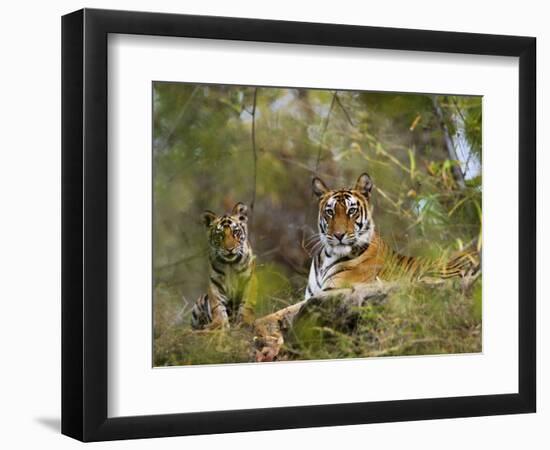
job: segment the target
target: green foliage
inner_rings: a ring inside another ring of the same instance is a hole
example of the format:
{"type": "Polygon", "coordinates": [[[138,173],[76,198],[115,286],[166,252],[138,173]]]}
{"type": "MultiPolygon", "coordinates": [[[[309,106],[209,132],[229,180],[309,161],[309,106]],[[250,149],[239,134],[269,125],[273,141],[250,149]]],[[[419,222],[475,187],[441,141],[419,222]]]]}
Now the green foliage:
{"type": "Polygon", "coordinates": [[[180,327],[169,330],[155,341],[154,366],[213,364],[248,362],[253,359],[252,334],[244,330],[233,330],[225,332],[213,331],[206,333],[194,332],[180,327]]]}
{"type": "MultiPolygon", "coordinates": [[[[200,350],[209,340],[189,336],[189,313],[194,300],[205,291],[208,283],[205,230],[199,216],[206,208],[222,214],[239,201],[254,205],[250,212],[250,236],[258,264],[258,315],[269,313],[302,299],[310,260],[304,244],[316,231],[317,204],[311,193],[311,177],[317,173],[330,187],[351,186],[361,172],[368,171],[375,183],[373,198],[376,225],[385,240],[397,250],[405,254],[435,256],[455,250],[481,235],[481,98],[380,93],[300,89],[202,85],[156,82],[153,86],[153,157],[154,327],[156,360],[161,364],[199,363],[195,353],[208,354],[211,362],[241,361],[248,353],[236,343],[239,350],[227,350],[226,354],[200,350]],[[450,159],[441,122],[434,111],[434,101],[440,105],[445,125],[456,145],[466,150],[459,163],[450,159]],[[452,172],[456,166],[466,174],[466,187],[460,186],[452,172]],[[252,123],[255,127],[255,137],[252,141],[252,123]]],[[[482,302],[479,293],[479,305],[469,309],[476,318],[482,302]]],[[[345,333],[337,339],[347,345],[349,337],[345,333]]]]}
{"type": "Polygon", "coordinates": [[[384,303],[370,303],[365,306],[356,308],[355,314],[344,323],[339,324],[334,311],[324,305],[322,309],[306,316],[304,320],[297,321],[281,355],[282,359],[325,359],[359,357],[416,355],[481,352],[481,282],[476,283],[473,296],[464,295],[455,282],[434,286],[405,284],[395,293],[391,294],[384,303]]]}
{"type": "Polygon", "coordinates": [[[270,263],[258,265],[256,271],[258,290],[258,301],[256,307],[256,316],[259,317],[273,312],[288,305],[288,299],[292,298],[294,294],[292,286],[285,271],[281,269],[280,265],[270,263]]]}

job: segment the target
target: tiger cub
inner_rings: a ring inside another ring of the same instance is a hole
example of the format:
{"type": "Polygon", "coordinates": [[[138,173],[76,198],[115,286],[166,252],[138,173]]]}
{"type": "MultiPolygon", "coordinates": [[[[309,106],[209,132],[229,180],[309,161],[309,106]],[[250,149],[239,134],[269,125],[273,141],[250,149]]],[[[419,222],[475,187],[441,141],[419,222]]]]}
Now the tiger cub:
{"type": "Polygon", "coordinates": [[[478,272],[480,267],[479,252],[475,250],[462,252],[446,262],[437,261],[400,255],[385,243],[375,229],[370,200],[373,183],[368,173],[363,173],[358,179],[353,189],[330,190],[320,178],[314,178],[312,184],[313,190],[319,200],[318,225],[321,247],[320,251],[313,257],[305,295],[306,300],[323,291],[338,288],[348,288],[358,284],[371,282],[377,279],[386,280],[404,277],[414,280],[439,279],[472,275],[478,272]]]}
{"type": "Polygon", "coordinates": [[[242,203],[236,203],[230,215],[218,216],[210,211],[205,211],[202,216],[203,222],[207,229],[209,248],[209,282],[207,293],[199,297],[193,307],[191,315],[191,324],[193,329],[226,329],[233,325],[251,325],[254,319],[254,311],[256,299],[255,260],[248,238],[247,218],[247,207],[242,203]]]}

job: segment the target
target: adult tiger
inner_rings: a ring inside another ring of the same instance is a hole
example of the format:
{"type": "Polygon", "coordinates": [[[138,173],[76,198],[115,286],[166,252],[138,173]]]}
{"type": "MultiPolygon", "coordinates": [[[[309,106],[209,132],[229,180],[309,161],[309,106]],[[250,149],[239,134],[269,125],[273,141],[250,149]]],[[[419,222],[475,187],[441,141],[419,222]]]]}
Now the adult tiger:
{"type": "Polygon", "coordinates": [[[218,216],[210,211],[205,211],[202,216],[203,222],[207,228],[207,233],[209,245],[209,282],[207,293],[199,297],[193,307],[191,317],[191,324],[193,329],[206,329],[227,328],[231,325],[238,325],[242,324],[251,325],[254,319],[254,311],[256,299],[256,286],[254,274],[255,268],[255,259],[248,239],[247,216],[247,208],[244,204],[239,202],[234,207],[230,215],[218,216]]]}
{"type": "Polygon", "coordinates": [[[338,288],[349,288],[361,283],[368,283],[378,279],[385,280],[403,277],[419,280],[425,279],[458,277],[476,273],[479,269],[479,253],[475,251],[465,251],[444,262],[406,256],[398,254],[385,243],[375,229],[370,200],[373,183],[368,173],[363,173],[358,179],[353,189],[330,190],[320,178],[314,178],[312,183],[314,192],[319,199],[318,225],[320,240],[322,245],[320,251],[313,257],[305,296],[306,300],[323,291],[338,288]]]}

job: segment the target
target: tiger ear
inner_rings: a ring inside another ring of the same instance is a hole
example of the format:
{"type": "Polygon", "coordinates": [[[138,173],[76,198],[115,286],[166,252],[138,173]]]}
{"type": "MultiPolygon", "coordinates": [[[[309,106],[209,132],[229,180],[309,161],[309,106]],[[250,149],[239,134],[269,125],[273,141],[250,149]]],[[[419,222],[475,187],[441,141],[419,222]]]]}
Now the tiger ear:
{"type": "Polygon", "coordinates": [[[365,173],[361,174],[357,180],[356,184],[354,189],[362,194],[369,200],[370,196],[373,186],[373,184],[372,180],[366,171],[365,173]]]}
{"type": "Polygon", "coordinates": [[[246,205],[241,202],[238,202],[234,207],[232,211],[232,215],[237,216],[238,216],[239,221],[244,222],[248,221],[248,209],[246,205]]]}
{"type": "Polygon", "coordinates": [[[314,177],[312,181],[312,185],[313,191],[318,197],[320,197],[330,190],[328,188],[325,184],[320,178],[316,177],[314,177]]]}
{"type": "Polygon", "coordinates": [[[217,215],[211,211],[207,210],[205,211],[204,211],[201,217],[204,225],[208,228],[217,217],[217,215]]]}

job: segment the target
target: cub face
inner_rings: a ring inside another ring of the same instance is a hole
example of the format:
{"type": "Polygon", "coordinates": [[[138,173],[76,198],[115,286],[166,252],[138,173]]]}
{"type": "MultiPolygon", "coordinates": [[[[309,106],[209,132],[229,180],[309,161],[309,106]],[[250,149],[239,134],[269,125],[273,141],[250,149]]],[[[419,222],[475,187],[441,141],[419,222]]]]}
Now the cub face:
{"type": "Polygon", "coordinates": [[[353,189],[344,189],[330,190],[320,178],[314,178],[312,183],[313,191],[319,199],[318,227],[321,241],[330,254],[344,256],[350,253],[354,247],[366,245],[371,241],[374,231],[374,223],[372,217],[372,207],[370,203],[370,198],[373,185],[371,178],[367,173],[363,173],[358,179],[353,189]]]}
{"type": "Polygon", "coordinates": [[[233,208],[231,214],[219,216],[211,211],[205,211],[202,215],[203,222],[207,229],[208,242],[214,255],[228,263],[233,262],[242,257],[246,248],[248,236],[247,221],[248,221],[247,208],[243,203],[239,202],[233,208]]]}

